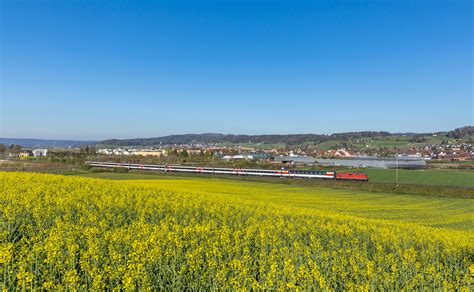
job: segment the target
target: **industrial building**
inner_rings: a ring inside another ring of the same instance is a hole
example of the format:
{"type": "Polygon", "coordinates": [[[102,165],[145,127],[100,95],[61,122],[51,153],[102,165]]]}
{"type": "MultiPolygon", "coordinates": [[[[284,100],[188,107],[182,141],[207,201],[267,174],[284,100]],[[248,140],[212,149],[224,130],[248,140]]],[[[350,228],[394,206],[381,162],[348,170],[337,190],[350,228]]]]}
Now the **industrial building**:
{"type": "Polygon", "coordinates": [[[274,157],[274,161],[285,163],[300,164],[313,164],[315,163],[315,159],[312,157],[311,157],[304,155],[291,155],[287,156],[276,156],[274,157]]]}
{"type": "Polygon", "coordinates": [[[344,166],[362,168],[368,167],[379,168],[397,168],[417,169],[426,167],[426,163],[425,159],[421,158],[409,157],[400,156],[400,157],[389,158],[369,157],[359,157],[351,159],[318,159],[316,160],[318,164],[329,166],[344,166]]]}

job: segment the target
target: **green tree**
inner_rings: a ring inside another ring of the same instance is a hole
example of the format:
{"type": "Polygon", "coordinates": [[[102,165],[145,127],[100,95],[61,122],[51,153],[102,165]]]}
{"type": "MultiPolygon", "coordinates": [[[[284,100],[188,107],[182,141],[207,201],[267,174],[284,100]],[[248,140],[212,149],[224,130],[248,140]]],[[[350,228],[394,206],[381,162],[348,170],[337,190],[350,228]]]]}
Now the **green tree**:
{"type": "Polygon", "coordinates": [[[22,147],[20,145],[16,145],[12,144],[9,149],[9,152],[12,154],[19,154],[21,151],[22,147]]]}

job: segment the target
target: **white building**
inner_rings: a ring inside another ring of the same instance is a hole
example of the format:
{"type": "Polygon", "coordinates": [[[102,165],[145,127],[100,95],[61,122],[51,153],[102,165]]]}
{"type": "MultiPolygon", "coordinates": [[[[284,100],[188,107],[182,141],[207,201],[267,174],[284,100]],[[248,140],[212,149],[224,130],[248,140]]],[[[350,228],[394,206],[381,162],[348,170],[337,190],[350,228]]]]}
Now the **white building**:
{"type": "Polygon", "coordinates": [[[99,154],[112,155],[113,153],[114,152],[110,149],[98,149],[97,152],[99,154]]]}
{"type": "Polygon", "coordinates": [[[228,160],[226,161],[233,160],[241,160],[245,159],[248,160],[252,160],[253,158],[253,156],[251,155],[243,154],[239,154],[237,155],[227,155],[222,158],[224,160],[228,160]]]}
{"type": "Polygon", "coordinates": [[[46,157],[47,155],[48,150],[46,149],[35,149],[31,152],[33,152],[33,156],[36,157],[46,157]]]}

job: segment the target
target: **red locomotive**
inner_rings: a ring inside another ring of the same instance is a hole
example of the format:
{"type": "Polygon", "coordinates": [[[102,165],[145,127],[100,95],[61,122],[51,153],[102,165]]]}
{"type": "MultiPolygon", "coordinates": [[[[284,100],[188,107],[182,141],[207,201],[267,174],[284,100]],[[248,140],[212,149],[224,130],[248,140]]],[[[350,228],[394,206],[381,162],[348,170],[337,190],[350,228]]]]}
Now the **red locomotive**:
{"type": "Polygon", "coordinates": [[[366,173],[354,172],[356,173],[346,172],[336,172],[336,176],[335,179],[340,180],[351,180],[364,181],[368,181],[368,176],[366,173]]]}

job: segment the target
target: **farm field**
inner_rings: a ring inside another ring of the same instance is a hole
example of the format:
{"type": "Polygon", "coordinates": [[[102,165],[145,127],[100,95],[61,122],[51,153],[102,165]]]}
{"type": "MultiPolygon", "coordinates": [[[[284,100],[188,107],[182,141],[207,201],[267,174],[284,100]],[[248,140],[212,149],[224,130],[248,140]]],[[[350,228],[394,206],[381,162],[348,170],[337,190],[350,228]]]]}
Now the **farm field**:
{"type": "Polygon", "coordinates": [[[380,194],[369,193],[358,191],[335,190],[324,188],[313,188],[293,186],[285,186],[268,183],[243,182],[228,180],[197,178],[188,178],[174,179],[169,178],[157,181],[149,180],[134,180],[129,182],[134,185],[149,186],[155,186],[165,190],[178,193],[188,189],[193,192],[220,195],[249,202],[258,201],[270,203],[278,208],[290,207],[304,210],[317,211],[339,215],[346,215],[369,219],[394,220],[405,222],[411,222],[427,226],[469,231],[474,223],[474,201],[470,199],[457,200],[442,198],[430,198],[406,195],[380,194]]]}
{"type": "Polygon", "coordinates": [[[128,180],[109,180],[41,174],[0,172],[0,205],[1,209],[0,288],[49,289],[189,289],[223,288],[246,289],[289,289],[313,287],[317,289],[373,289],[470,288],[474,267],[471,262],[474,255],[474,204],[472,199],[443,198],[375,193],[207,178],[179,178],[128,180]]]}
{"type": "MultiPolygon", "coordinates": [[[[413,170],[399,169],[399,183],[404,184],[436,185],[445,186],[474,187],[474,171],[460,171],[438,170],[413,170]]],[[[385,183],[396,183],[396,169],[364,169],[363,171],[369,175],[370,181],[385,183]]]]}

